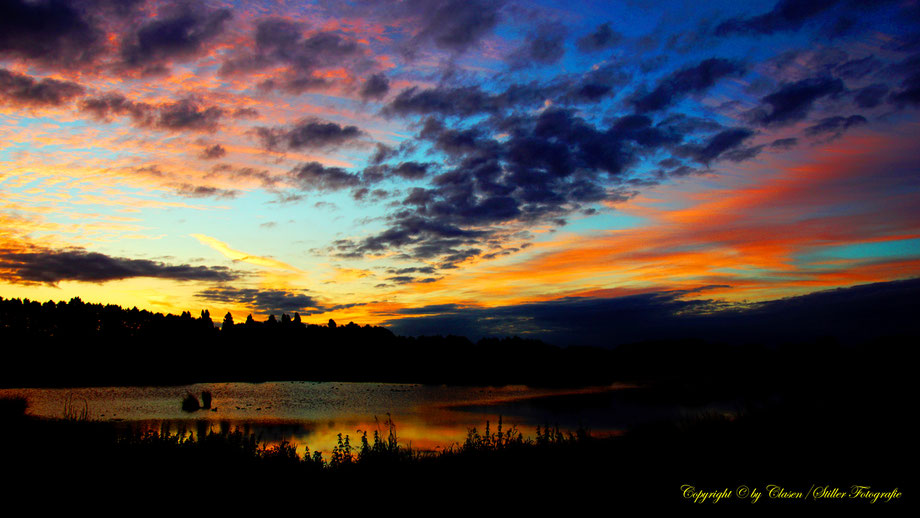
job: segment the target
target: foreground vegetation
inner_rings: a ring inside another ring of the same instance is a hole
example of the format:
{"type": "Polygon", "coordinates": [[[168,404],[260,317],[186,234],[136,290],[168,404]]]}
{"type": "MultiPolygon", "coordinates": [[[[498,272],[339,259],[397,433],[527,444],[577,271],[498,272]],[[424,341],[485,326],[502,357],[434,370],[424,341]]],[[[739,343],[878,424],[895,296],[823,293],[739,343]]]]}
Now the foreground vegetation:
{"type": "Polygon", "coordinates": [[[355,496],[386,501],[444,503],[460,496],[465,503],[491,498],[512,499],[516,504],[535,508],[548,503],[576,506],[644,501],[648,504],[683,503],[679,490],[684,483],[714,488],[776,484],[799,487],[817,483],[847,486],[856,483],[882,488],[904,487],[907,459],[898,449],[910,443],[906,418],[895,400],[877,401],[873,411],[844,412],[850,403],[866,404],[858,389],[839,396],[850,401],[791,401],[748,408],[736,415],[709,414],[642,426],[616,437],[595,437],[587,430],[561,431],[555,426],[540,427],[530,436],[500,423],[487,423],[483,429],[471,429],[465,441],[435,452],[414,450],[400,443],[392,423],[356,435],[340,434],[338,446],[326,454],[308,450],[300,455],[290,443],[266,445],[255,436],[237,431],[212,432],[204,421],[197,433],[145,433],[119,434],[110,423],[90,421],[77,410],[66,419],[47,420],[28,417],[23,400],[6,400],[0,403],[0,461],[23,490],[40,480],[43,491],[92,493],[103,487],[107,495],[169,494],[232,495],[243,500],[267,493],[285,498],[342,499],[343,504],[355,496]]]}

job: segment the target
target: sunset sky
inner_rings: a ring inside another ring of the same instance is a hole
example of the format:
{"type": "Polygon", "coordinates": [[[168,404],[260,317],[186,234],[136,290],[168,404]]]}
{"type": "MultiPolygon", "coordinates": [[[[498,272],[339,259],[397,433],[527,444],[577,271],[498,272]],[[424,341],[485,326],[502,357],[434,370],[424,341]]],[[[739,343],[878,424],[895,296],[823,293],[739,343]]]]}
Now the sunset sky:
{"type": "Polygon", "coordinates": [[[699,310],[804,295],[815,291],[918,277],[920,270],[920,6],[915,0],[529,2],[509,0],[301,1],[3,0],[0,17],[0,296],[48,300],[81,299],[164,312],[209,309],[212,317],[300,313],[305,321],[387,324],[404,331],[439,332],[437,326],[411,327],[427,318],[465,315],[481,324],[504,314],[494,332],[539,333],[552,319],[534,320],[534,309],[603,307],[615,300],[666,300],[663,311],[699,310]]]}

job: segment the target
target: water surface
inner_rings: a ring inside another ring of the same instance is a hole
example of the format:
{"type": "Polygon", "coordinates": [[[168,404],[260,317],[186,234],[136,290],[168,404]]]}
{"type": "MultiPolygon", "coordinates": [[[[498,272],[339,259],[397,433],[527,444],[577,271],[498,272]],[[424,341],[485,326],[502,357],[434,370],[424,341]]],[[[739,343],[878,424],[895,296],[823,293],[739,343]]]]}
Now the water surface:
{"type": "Polygon", "coordinates": [[[270,445],[285,439],[296,444],[301,455],[306,447],[328,454],[338,441],[338,434],[349,435],[353,445],[359,444],[359,431],[367,431],[370,438],[377,429],[385,436],[387,419],[394,423],[400,444],[429,451],[463,443],[470,428],[477,427],[481,433],[488,420],[493,432],[501,415],[505,431],[512,427],[533,438],[536,426],[555,425],[570,432],[583,425],[595,435],[615,434],[638,423],[653,419],[671,418],[702,409],[673,406],[655,406],[636,404],[621,396],[624,385],[562,390],[529,388],[524,386],[488,387],[456,387],[409,384],[318,382],[268,382],[264,383],[211,383],[169,387],[105,387],[58,389],[0,389],[0,397],[21,396],[28,400],[28,414],[55,419],[63,417],[67,408],[77,412],[86,410],[90,419],[113,422],[124,430],[156,430],[199,434],[209,431],[242,431],[255,434],[270,445]],[[198,395],[205,390],[212,392],[212,409],[188,413],[182,410],[181,401],[189,392],[198,395]]]}

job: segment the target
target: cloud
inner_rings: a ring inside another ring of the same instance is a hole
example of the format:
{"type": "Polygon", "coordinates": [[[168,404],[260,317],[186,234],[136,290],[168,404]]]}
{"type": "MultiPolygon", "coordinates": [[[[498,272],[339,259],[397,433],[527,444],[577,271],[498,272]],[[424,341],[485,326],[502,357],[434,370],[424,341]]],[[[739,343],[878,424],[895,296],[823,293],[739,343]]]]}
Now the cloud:
{"type": "Polygon", "coordinates": [[[757,16],[746,18],[732,18],[720,24],[716,30],[716,35],[727,35],[735,33],[748,33],[769,35],[778,32],[795,31],[820,14],[837,4],[840,0],[780,0],[770,12],[757,16]]]}
{"type": "Polygon", "coordinates": [[[357,201],[379,201],[385,199],[390,196],[391,192],[381,189],[376,189],[372,190],[365,187],[353,189],[351,195],[357,201]]]}
{"type": "Polygon", "coordinates": [[[81,102],[81,109],[99,120],[109,120],[114,116],[128,115],[137,123],[143,126],[152,125],[154,107],[146,103],[136,102],[130,100],[118,93],[110,92],[98,96],[85,98],[81,102]]]}
{"type": "Polygon", "coordinates": [[[523,44],[510,55],[510,63],[513,68],[522,68],[537,64],[548,65],[558,62],[563,56],[565,51],[563,43],[566,35],[565,27],[557,23],[544,23],[537,26],[535,30],[528,34],[523,44]]]}
{"type": "MultiPolygon", "coordinates": [[[[388,229],[358,241],[343,239],[334,244],[333,253],[349,257],[380,253],[388,249],[405,249],[414,258],[440,258],[443,267],[453,267],[460,259],[475,256],[483,245],[497,246],[498,240],[514,226],[546,221],[560,223],[563,216],[587,203],[621,199],[629,193],[605,187],[608,178],[621,174],[633,160],[637,149],[650,149],[679,142],[680,138],[652,126],[651,120],[643,116],[619,119],[604,131],[565,109],[551,109],[535,115],[492,119],[476,129],[453,129],[439,121],[428,119],[418,136],[449,157],[449,167],[431,177],[431,187],[411,189],[396,211],[388,217],[388,229]],[[491,138],[489,131],[505,131],[509,136],[501,141],[491,138]]],[[[399,166],[376,167],[373,172],[401,170],[404,163],[399,166]]],[[[348,178],[349,183],[357,183],[358,178],[348,178]]]]}
{"type": "Polygon", "coordinates": [[[920,72],[916,72],[905,79],[901,84],[901,90],[892,93],[889,97],[889,101],[899,106],[912,105],[920,105],[920,72]]]}
{"type": "Polygon", "coordinates": [[[68,81],[62,81],[49,78],[36,79],[33,77],[0,68],[0,103],[21,107],[33,107],[58,106],[69,102],[83,94],[85,90],[81,85],[68,81]]]}
{"type": "Polygon", "coordinates": [[[315,118],[305,118],[293,125],[285,127],[256,127],[254,131],[264,148],[271,151],[280,149],[297,150],[326,150],[353,143],[365,135],[364,131],[353,125],[342,126],[336,123],[315,118]]]}
{"type": "Polygon", "coordinates": [[[390,91],[390,85],[389,81],[385,75],[378,73],[370,76],[362,85],[358,94],[365,100],[372,99],[381,99],[390,91]]]}
{"type": "Polygon", "coordinates": [[[850,80],[857,80],[879,71],[882,67],[882,64],[873,54],[860,59],[849,60],[835,67],[834,71],[837,76],[850,80]]]}
{"type": "Polygon", "coordinates": [[[363,303],[331,305],[322,302],[302,291],[221,287],[201,291],[196,295],[200,298],[210,301],[225,304],[241,305],[263,314],[291,314],[296,312],[306,316],[364,305],[363,303]]]}
{"type": "Polygon", "coordinates": [[[200,159],[207,160],[212,160],[221,158],[226,156],[227,152],[225,148],[219,144],[214,144],[210,146],[207,146],[201,150],[198,156],[200,159]]]}
{"type": "Polygon", "coordinates": [[[805,134],[812,136],[825,136],[827,141],[841,137],[850,127],[865,125],[869,122],[861,115],[853,115],[848,117],[838,116],[830,117],[822,119],[816,124],[805,129],[805,134]]]}
{"type": "Polygon", "coordinates": [[[784,138],[775,140],[770,144],[770,147],[775,149],[788,150],[794,148],[798,143],[798,138],[784,138]]]}
{"type": "Polygon", "coordinates": [[[302,293],[279,290],[248,289],[227,288],[223,287],[206,290],[198,292],[197,296],[208,301],[226,304],[242,305],[264,314],[289,313],[297,312],[306,315],[325,312],[322,305],[312,297],[302,293]]]}
{"type": "Polygon", "coordinates": [[[845,86],[840,79],[828,77],[816,77],[802,80],[794,83],[784,85],[778,90],[762,98],[762,105],[751,112],[750,116],[753,121],[764,126],[782,126],[794,123],[806,118],[815,102],[821,98],[837,96],[845,91],[845,86]]]}
{"type": "Polygon", "coordinates": [[[224,189],[211,186],[198,185],[194,185],[186,183],[175,185],[176,194],[186,197],[195,198],[206,198],[211,197],[219,199],[230,199],[238,197],[241,193],[239,191],[231,189],[224,189]]]}
{"type": "Polygon", "coordinates": [[[184,281],[227,281],[237,279],[240,275],[225,267],[218,267],[182,265],[171,265],[150,260],[115,257],[78,248],[58,250],[34,248],[24,251],[0,250],[0,272],[4,278],[10,282],[56,284],[62,281],[74,281],[100,283],[130,278],[145,277],[170,279],[184,281]]]}
{"type": "Polygon", "coordinates": [[[890,90],[888,86],[880,83],[876,83],[860,89],[856,91],[854,101],[858,107],[868,109],[876,107],[882,104],[886,95],[888,94],[890,90]]]}
{"type": "Polygon", "coordinates": [[[697,145],[689,144],[681,147],[679,151],[697,162],[708,166],[712,162],[722,158],[728,158],[734,161],[739,161],[751,158],[760,152],[760,148],[746,148],[747,152],[741,149],[742,144],[755,134],[752,130],[745,128],[730,128],[713,136],[703,145],[697,145]],[[741,150],[741,154],[732,155],[728,153],[741,150]]]}
{"type": "Polygon", "coordinates": [[[363,182],[359,175],[350,173],[339,167],[327,167],[317,162],[308,162],[300,165],[287,174],[295,187],[303,191],[335,191],[358,186],[363,182]]]}
{"type": "Polygon", "coordinates": [[[396,177],[408,180],[419,180],[424,178],[429,175],[429,170],[433,168],[434,164],[430,163],[423,163],[412,161],[408,161],[393,165],[372,165],[365,168],[362,173],[363,180],[367,183],[374,183],[382,181],[388,178],[396,177]]]}
{"type": "Polygon", "coordinates": [[[98,96],[85,98],[81,101],[80,109],[99,120],[107,121],[116,116],[128,116],[136,126],[171,131],[192,131],[212,133],[218,129],[221,121],[227,113],[223,108],[203,105],[201,101],[193,98],[187,98],[158,105],[132,101],[120,94],[109,92],[98,96]]]}
{"type": "Polygon", "coordinates": [[[419,51],[422,46],[432,44],[437,48],[458,54],[477,46],[482,39],[489,34],[499,21],[499,12],[504,4],[503,0],[411,0],[404,3],[404,14],[414,19],[414,24],[420,28],[405,48],[410,55],[419,51]]]}
{"type": "Polygon", "coordinates": [[[155,124],[156,128],[172,131],[180,131],[187,130],[205,132],[216,132],[220,119],[226,114],[223,109],[215,106],[203,107],[196,101],[192,99],[184,99],[176,102],[161,105],[155,124]]]}
{"type": "Polygon", "coordinates": [[[428,114],[436,113],[441,115],[468,116],[480,113],[496,113],[503,107],[500,100],[496,97],[483,91],[477,87],[440,87],[421,89],[417,87],[411,87],[400,92],[384,109],[384,114],[391,115],[428,114]]]}
{"type": "Polygon", "coordinates": [[[264,267],[274,268],[299,272],[301,270],[286,263],[267,257],[263,257],[249,254],[230,248],[227,244],[212,237],[200,234],[190,234],[200,242],[216,250],[225,256],[235,261],[245,262],[251,264],[264,267]]]}
{"type": "Polygon", "coordinates": [[[613,93],[614,87],[625,84],[630,79],[622,67],[615,64],[608,64],[591,70],[583,74],[562,75],[545,82],[513,83],[507,86],[504,91],[494,93],[486,91],[480,86],[456,86],[440,85],[429,88],[411,87],[403,90],[383,108],[382,113],[387,116],[431,115],[465,117],[482,114],[494,115],[509,110],[542,106],[549,98],[560,104],[594,103],[613,93]]]}
{"type": "Polygon", "coordinates": [[[651,112],[660,110],[674,103],[685,95],[703,91],[711,87],[720,79],[727,76],[738,75],[744,73],[744,67],[738,62],[720,58],[711,58],[701,62],[697,65],[679,70],[665,77],[652,92],[635,98],[632,102],[637,112],[651,112]]]}
{"type": "Polygon", "coordinates": [[[597,52],[611,47],[618,44],[623,40],[623,35],[613,30],[609,22],[599,25],[595,31],[578,39],[576,45],[580,51],[586,53],[597,52]]]}
{"type": "Polygon", "coordinates": [[[207,50],[206,45],[222,33],[226,22],[233,16],[229,9],[211,10],[190,2],[175,4],[163,10],[157,18],[147,21],[125,36],[122,42],[120,52],[123,65],[129,68],[141,70],[145,73],[156,73],[163,72],[171,61],[196,57],[207,50]]]}
{"type": "Polygon", "coordinates": [[[316,31],[304,36],[305,28],[302,24],[282,18],[266,18],[256,22],[253,38],[253,44],[240,47],[228,55],[218,72],[221,76],[228,77],[251,73],[278,66],[286,67],[282,73],[262,82],[259,86],[268,90],[280,89],[289,93],[298,94],[311,89],[323,88],[330,82],[316,73],[329,67],[355,66],[357,60],[363,56],[363,51],[356,41],[335,31],[316,31]]]}
{"type": "Polygon", "coordinates": [[[63,0],[4,0],[0,5],[0,59],[16,58],[27,59],[45,66],[77,67],[94,60],[103,50],[102,34],[78,2],[63,0]]]}

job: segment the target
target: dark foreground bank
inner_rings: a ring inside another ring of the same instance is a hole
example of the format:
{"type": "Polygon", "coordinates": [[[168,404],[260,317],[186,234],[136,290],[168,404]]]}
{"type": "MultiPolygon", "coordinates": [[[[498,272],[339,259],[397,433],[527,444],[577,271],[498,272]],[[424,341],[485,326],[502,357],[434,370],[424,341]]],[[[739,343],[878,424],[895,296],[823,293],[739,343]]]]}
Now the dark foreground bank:
{"type": "MultiPolygon", "coordinates": [[[[843,381],[849,373],[827,373],[822,384],[792,383],[772,402],[751,403],[734,416],[702,415],[640,427],[616,438],[596,438],[588,430],[561,431],[552,426],[525,431],[502,428],[495,422],[471,432],[465,442],[436,453],[414,451],[400,444],[393,429],[384,425],[364,436],[348,434],[332,453],[299,455],[288,444],[265,446],[254,435],[203,432],[192,436],[150,434],[123,436],[108,423],[88,421],[73,413],[69,419],[43,420],[28,417],[23,400],[3,400],[0,453],[5,472],[13,475],[2,489],[14,498],[26,494],[76,495],[85,499],[151,501],[152,496],[205,498],[219,508],[238,502],[299,501],[308,506],[331,501],[344,508],[360,503],[414,509],[427,505],[474,506],[486,502],[505,510],[553,508],[577,510],[600,504],[606,509],[669,504],[751,504],[751,496],[739,496],[738,487],[760,490],[758,504],[895,505],[914,498],[904,476],[909,470],[910,432],[903,379],[876,377],[843,381]],[[849,491],[853,486],[870,488],[864,497],[815,498],[815,489],[849,491]],[[897,489],[901,496],[889,499],[872,495],[897,489]]],[[[665,386],[645,394],[650,400],[667,397],[672,388],[665,386]]]]}

